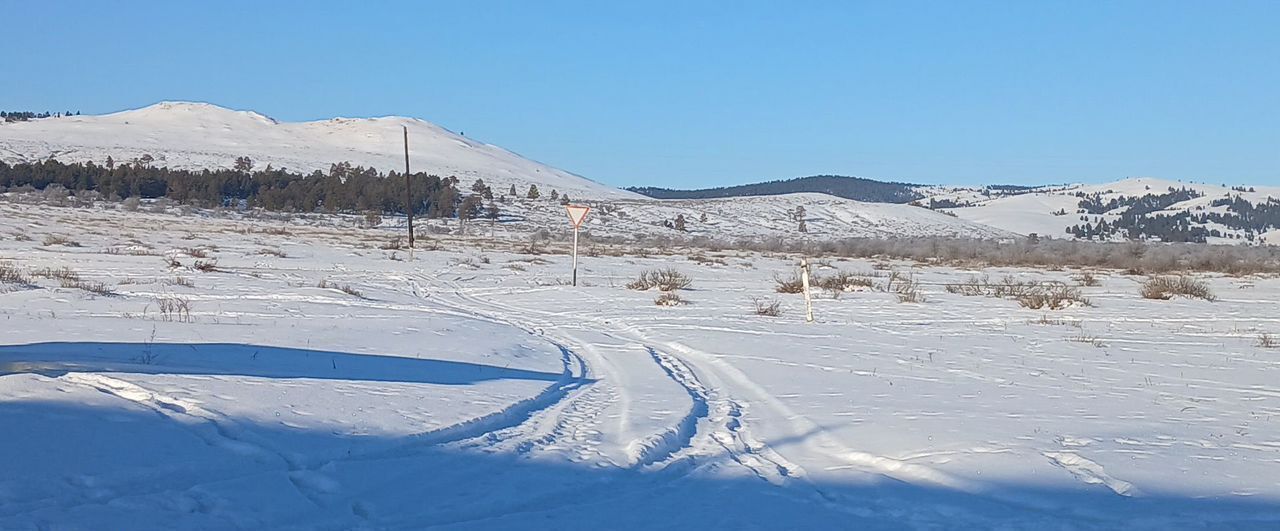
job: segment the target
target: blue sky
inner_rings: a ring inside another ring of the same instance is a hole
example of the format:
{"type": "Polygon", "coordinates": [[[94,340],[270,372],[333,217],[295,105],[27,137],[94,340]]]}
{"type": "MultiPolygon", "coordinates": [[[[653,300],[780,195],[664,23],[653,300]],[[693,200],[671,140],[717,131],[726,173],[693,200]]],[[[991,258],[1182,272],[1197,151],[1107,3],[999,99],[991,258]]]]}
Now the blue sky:
{"type": "Polygon", "coordinates": [[[423,118],[535,159],[617,186],[703,187],[829,173],[926,183],[1031,183],[1111,180],[1135,175],[1229,183],[1280,184],[1280,1],[1109,1],[657,2],[455,1],[445,2],[85,2],[0,0],[7,21],[0,39],[0,107],[12,110],[110,112],[166,100],[206,101],[292,121],[344,116],[408,115],[423,118]]]}

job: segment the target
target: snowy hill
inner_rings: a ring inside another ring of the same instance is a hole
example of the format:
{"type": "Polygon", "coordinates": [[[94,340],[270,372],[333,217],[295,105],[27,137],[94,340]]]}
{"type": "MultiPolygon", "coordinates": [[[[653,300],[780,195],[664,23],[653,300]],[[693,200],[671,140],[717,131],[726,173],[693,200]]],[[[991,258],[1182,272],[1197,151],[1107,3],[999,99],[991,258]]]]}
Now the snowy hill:
{"type": "MultiPolygon", "coordinates": [[[[994,239],[1014,236],[1009,232],[920,207],[898,204],[861,202],[817,193],[802,193],[773,196],[738,197],[716,199],[612,201],[598,204],[584,226],[597,233],[609,235],[658,234],[737,238],[748,238],[766,236],[807,237],[817,239],[833,239],[853,237],[879,238],[929,236],[994,239]],[[800,234],[798,221],[794,216],[798,206],[803,209],[807,233],[800,234]],[[685,218],[685,232],[678,232],[668,227],[679,215],[685,218]]],[[[537,224],[563,224],[564,213],[561,209],[531,208],[524,212],[537,224]]]]}
{"type": "Polygon", "coordinates": [[[480,177],[496,189],[514,186],[525,188],[532,184],[581,197],[606,199],[641,197],[522,157],[505,149],[461,136],[429,122],[413,118],[395,117],[349,119],[345,118],[296,123],[279,122],[256,112],[232,110],[207,103],[163,102],[144,108],[97,116],[73,116],[0,124],[0,160],[11,163],[55,158],[63,163],[88,162],[103,164],[108,156],[123,162],[151,154],[157,165],[177,169],[232,168],[236,157],[249,156],[259,169],[270,165],[306,173],[329,170],[331,164],[345,161],[383,171],[403,171],[403,126],[408,128],[412,171],[456,176],[466,183],[480,177]]]}
{"type": "Polygon", "coordinates": [[[101,165],[110,157],[122,163],[150,155],[155,166],[189,170],[231,168],[238,157],[249,156],[257,170],[270,165],[296,172],[329,171],[331,164],[344,161],[384,171],[403,170],[402,125],[410,130],[411,170],[459,177],[465,190],[475,178],[482,179],[501,196],[514,185],[519,193],[501,207],[510,229],[522,231],[565,227],[564,210],[549,192],[556,191],[598,208],[587,223],[599,235],[695,235],[726,238],[799,235],[798,224],[792,213],[802,206],[810,238],[921,236],[998,238],[1010,236],[1007,232],[929,210],[901,204],[868,203],[812,193],[696,200],[657,200],[606,185],[523,158],[501,148],[472,140],[419,119],[396,117],[357,119],[338,118],[304,123],[283,123],[256,112],[232,110],[206,103],[164,102],[140,109],[99,116],[70,116],[0,124],[0,159],[10,164],[52,159],[65,163],[92,162],[101,165]],[[544,195],[538,200],[523,199],[524,191],[535,183],[544,195]],[[679,215],[686,217],[686,231],[676,231],[672,225],[679,215]]]}
{"type": "Polygon", "coordinates": [[[1060,238],[1071,238],[1071,228],[1105,222],[1112,232],[1094,235],[1093,239],[1112,241],[1131,239],[1162,239],[1201,234],[1208,243],[1277,243],[1275,235],[1280,227],[1280,188],[1232,186],[1145,178],[1132,178],[1103,184],[1075,184],[1004,190],[969,188],[930,187],[919,190],[927,196],[922,203],[934,202],[941,210],[953,213],[963,219],[1024,235],[1033,233],[1060,238]],[[1245,203],[1255,210],[1243,212],[1240,207],[1245,203]]]}

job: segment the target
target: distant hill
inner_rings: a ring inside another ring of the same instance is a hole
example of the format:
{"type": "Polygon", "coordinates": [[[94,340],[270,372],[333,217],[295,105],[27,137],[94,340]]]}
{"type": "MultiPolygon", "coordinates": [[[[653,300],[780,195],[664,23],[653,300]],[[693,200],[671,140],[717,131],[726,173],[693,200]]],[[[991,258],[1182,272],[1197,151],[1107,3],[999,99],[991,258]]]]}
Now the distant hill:
{"type": "Polygon", "coordinates": [[[206,103],[163,102],[143,108],[103,115],[70,115],[5,111],[0,122],[0,160],[10,165],[54,159],[66,164],[92,162],[102,166],[108,157],[120,162],[149,157],[152,166],[191,171],[233,169],[237,158],[248,157],[256,168],[286,168],[295,173],[328,172],[333,164],[345,162],[383,172],[404,170],[404,137],[406,128],[411,154],[411,171],[458,177],[467,187],[478,178],[499,192],[515,187],[522,196],[534,184],[544,195],[554,191],[579,199],[640,199],[638,196],[526,158],[509,151],[448,130],[424,120],[403,117],[343,118],[306,122],[280,122],[256,112],[233,110],[206,103]]]}
{"type": "Polygon", "coordinates": [[[680,190],[651,187],[632,187],[627,190],[658,199],[708,199],[733,197],[778,195],[796,193],[821,193],[843,198],[866,202],[907,203],[924,197],[915,189],[918,185],[894,182],[885,182],[862,178],[833,175],[813,176],[751,184],[693,190],[680,190]]]}

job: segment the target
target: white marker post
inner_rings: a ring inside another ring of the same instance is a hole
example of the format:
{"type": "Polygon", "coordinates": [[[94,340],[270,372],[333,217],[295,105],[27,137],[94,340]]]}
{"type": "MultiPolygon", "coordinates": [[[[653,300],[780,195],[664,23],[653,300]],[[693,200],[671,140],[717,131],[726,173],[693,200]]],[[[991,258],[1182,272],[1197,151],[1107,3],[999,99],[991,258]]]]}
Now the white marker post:
{"type": "Polygon", "coordinates": [[[590,206],[566,205],[567,213],[574,229],[573,252],[573,268],[572,285],[576,287],[577,272],[578,238],[579,228],[590,209],[590,206]]]}
{"type": "Polygon", "coordinates": [[[814,320],[809,278],[810,276],[810,267],[806,259],[802,258],[800,264],[802,285],[806,308],[806,322],[813,322],[814,320]]]}

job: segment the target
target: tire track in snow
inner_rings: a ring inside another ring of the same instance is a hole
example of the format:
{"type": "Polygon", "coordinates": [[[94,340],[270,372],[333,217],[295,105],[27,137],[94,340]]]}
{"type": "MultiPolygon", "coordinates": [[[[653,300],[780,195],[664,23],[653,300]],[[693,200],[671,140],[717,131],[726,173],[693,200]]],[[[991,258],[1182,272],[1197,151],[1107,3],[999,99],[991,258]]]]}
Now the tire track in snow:
{"type": "MultiPolygon", "coordinates": [[[[705,384],[684,361],[645,345],[646,350],[666,375],[689,394],[692,401],[691,410],[674,425],[661,432],[631,442],[626,448],[632,467],[660,469],[718,456],[726,456],[770,483],[782,484],[789,478],[803,476],[804,472],[800,466],[787,460],[767,445],[753,438],[742,420],[742,404],[723,396],[715,387],[705,384]]],[[[474,305],[493,308],[507,314],[564,316],[549,312],[519,308],[471,296],[456,283],[435,279],[450,288],[454,295],[474,305]]],[[[527,320],[523,323],[486,314],[487,319],[503,321],[526,330],[539,332],[555,327],[556,323],[527,320]]],[[[637,338],[644,337],[629,326],[623,326],[618,331],[637,338]]],[[[619,329],[594,318],[587,318],[601,329],[619,329]]],[[[466,311],[479,311],[474,308],[454,308],[466,311]]],[[[563,424],[567,419],[558,419],[557,425],[563,424]]]]}
{"type": "Polygon", "coordinates": [[[1139,495],[1138,490],[1131,483],[1117,479],[1109,475],[1101,465],[1074,452],[1041,452],[1054,465],[1064,469],[1083,483],[1094,485],[1103,485],[1117,494],[1125,497],[1139,495]]]}
{"type": "MultiPolygon", "coordinates": [[[[438,297],[432,300],[461,315],[515,328],[540,337],[556,346],[565,356],[566,373],[572,372],[570,366],[576,367],[577,374],[568,385],[554,396],[543,397],[535,408],[530,408],[517,419],[476,430],[468,430],[468,436],[452,437],[448,442],[456,442],[474,438],[476,444],[490,447],[511,444],[517,453],[527,453],[536,448],[558,447],[561,441],[579,442],[578,453],[600,453],[589,448],[601,432],[595,428],[603,411],[618,398],[617,394],[602,388],[587,359],[566,345],[579,343],[562,337],[550,338],[543,331],[555,325],[533,321],[520,321],[484,312],[479,308],[488,307],[503,310],[503,306],[467,294],[457,283],[421,275],[420,280],[445,284],[459,300],[451,302],[438,297]]],[[[415,294],[420,294],[424,291],[411,279],[405,279],[415,294]]],[[[590,344],[582,347],[591,350],[590,344]]]]}
{"type": "Polygon", "coordinates": [[[171,420],[211,446],[223,448],[237,454],[278,459],[285,465],[284,469],[290,482],[300,494],[317,506],[322,506],[319,494],[331,489],[330,482],[308,470],[289,453],[272,448],[269,444],[257,440],[240,432],[231,421],[221,414],[204,408],[195,403],[154,391],[133,383],[101,374],[69,372],[57,378],[62,381],[91,388],[145,407],[166,418],[171,420]],[[193,420],[210,429],[199,429],[183,419],[193,420]]]}
{"type": "Polygon", "coordinates": [[[718,391],[705,385],[688,365],[675,357],[647,347],[651,356],[667,375],[687,391],[694,402],[692,409],[679,424],[644,444],[645,451],[639,455],[639,465],[644,466],[696,456],[697,451],[708,444],[695,440],[703,436],[720,448],[734,461],[750,470],[760,478],[776,485],[782,485],[788,478],[804,474],[799,466],[787,461],[767,446],[752,438],[742,420],[742,406],[734,400],[722,397],[718,391]],[[707,425],[709,429],[704,432],[699,430],[699,425],[707,425]]]}

